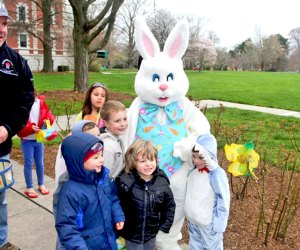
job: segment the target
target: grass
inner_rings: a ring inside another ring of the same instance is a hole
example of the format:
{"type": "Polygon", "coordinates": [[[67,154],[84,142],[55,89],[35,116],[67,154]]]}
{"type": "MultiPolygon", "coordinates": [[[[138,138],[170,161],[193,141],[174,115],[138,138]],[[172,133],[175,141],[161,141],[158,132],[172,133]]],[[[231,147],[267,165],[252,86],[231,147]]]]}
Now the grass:
{"type": "Polygon", "coordinates": [[[282,146],[289,151],[293,151],[294,149],[291,138],[291,132],[294,132],[296,142],[300,142],[300,131],[299,120],[298,118],[277,116],[258,112],[242,110],[231,108],[225,108],[225,111],[221,113],[221,125],[222,131],[215,131],[214,123],[216,123],[220,108],[215,108],[213,109],[208,109],[205,114],[211,125],[211,132],[216,135],[217,133],[218,145],[219,148],[224,148],[224,145],[234,143],[243,144],[249,141],[253,141],[254,142],[259,154],[266,150],[268,151],[268,157],[272,162],[276,162],[276,156],[278,149],[282,146]],[[246,132],[241,136],[235,137],[241,130],[243,125],[246,132]],[[239,141],[233,141],[236,137],[239,141]]]}
{"type": "MultiPolygon", "coordinates": [[[[255,105],[300,111],[300,73],[259,72],[203,71],[204,72],[190,71],[186,71],[190,83],[188,95],[196,100],[211,99],[255,105]]],[[[291,139],[290,128],[295,127],[294,131],[296,142],[300,140],[300,132],[299,119],[290,117],[283,117],[250,111],[227,108],[221,116],[222,130],[226,129],[232,134],[228,135],[217,136],[219,148],[223,148],[226,143],[233,143],[234,133],[243,126],[247,126],[247,132],[240,136],[238,143],[242,144],[253,140],[258,148],[265,149],[270,153],[269,155],[274,161],[276,152],[281,145],[285,145],[286,149],[293,150],[291,139]]],[[[89,84],[98,81],[104,82],[112,92],[121,92],[135,96],[134,87],[135,72],[128,70],[110,70],[103,73],[89,73],[89,84]]],[[[65,89],[72,90],[74,78],[73,73],[58,73],[48,74],[34,73],[35,85],[38,91],[65,89]]],[[[219,109],[208,109],[206,115],[211,124],[216,121],[219,109]]],[[[59,102],[56,110],[59,114],[63,114],[65,106],[70,104],[66,102],[59,102]]],[[[83,103],[79,101],[74,104],[74,113],[78,113],[83,103]]],[[[51,109],[55,100],[47,100],[51,109]]],[[[125,101],[128,108],[130,101],[125,101]]],[[[212,127],[212,133],[215,134],[213,126],[212,127]]],[[[57,142],[61,141],[57,138],[57,142]]]]}
{"type": "MultiPolygon", "coordinates": [[[[190,82],[190,86],[188,95],[198,100],[205,99],[210,99],[241,103],[268,107],[300,111],[300,73],[268,72],[247,72],[225,71],[188,71],[186,72],[190,82]]],[[[110,70],[103,73],[111,73],[113,74],[89,73],[89,85],[96,81],[101,81],[105,83],[112,92],[123,92],[135,96],[134,85],[135,72],[127,70],[110,70]]],[[[35,85],[38,91],[62,89],[67,89],[72,90],[74,78],[73,73],[58,73],[48,74],[34,73],[35,85]]]]}
{"type": "Polygon", "coordinates": [[[193,96],[196,99],[210,99],[241,103],[268,107],[300,111],[300,103],[299,99],[300,95],[300,73],[266,72],[235,72],[229,71],[217,72],[213,71],[195,72],[188,72],[190,86],[188,94],[193,96]]]}

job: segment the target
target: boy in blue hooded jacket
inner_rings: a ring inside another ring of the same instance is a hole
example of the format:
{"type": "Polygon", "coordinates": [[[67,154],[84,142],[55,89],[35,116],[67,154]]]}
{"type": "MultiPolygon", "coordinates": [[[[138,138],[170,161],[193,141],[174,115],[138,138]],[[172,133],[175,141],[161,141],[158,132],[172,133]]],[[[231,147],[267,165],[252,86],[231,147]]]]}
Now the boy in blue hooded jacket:
{"type": "Polygon", "coordinates": [[[117,249],[116,238],[116,229],[120,231],[123,227],[125,218],[117,194],[117,189],[114,182],[109,176],[109,170],[103,166],[103,142],[98,138],[92,135],[80,132],[76,132],[64,139],[61,149],[69,174],[69,179],[62,187],[59,193],[55,226],[59,236],[60,241],[66,249],[95,250],[113,250],[117,249]]]}

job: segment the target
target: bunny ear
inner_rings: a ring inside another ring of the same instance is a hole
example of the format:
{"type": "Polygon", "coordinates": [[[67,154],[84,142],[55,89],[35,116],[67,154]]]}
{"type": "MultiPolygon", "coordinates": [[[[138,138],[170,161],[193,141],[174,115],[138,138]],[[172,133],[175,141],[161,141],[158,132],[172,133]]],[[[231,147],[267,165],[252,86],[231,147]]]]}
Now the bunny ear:
{"type": "Polygon", "coordinates": [[[179,22],[178,22],[169,35],[165,43],[163,51],[167,55],[172,58],[176,58],[180,59],[184,54],[188,46],[189,38],[189,25],[187,20],[184,19],[179,22]]]}
{"type": "Polygon", "coordinates": [[[144,59],[151,58],[149,57],[153,57],[156,55],[160,52],[159,46],[157,41],[150,30],[145,21],[143,17],[137,17],[135,23],[135,36],[136,46],[139,52],[144,59]]]}

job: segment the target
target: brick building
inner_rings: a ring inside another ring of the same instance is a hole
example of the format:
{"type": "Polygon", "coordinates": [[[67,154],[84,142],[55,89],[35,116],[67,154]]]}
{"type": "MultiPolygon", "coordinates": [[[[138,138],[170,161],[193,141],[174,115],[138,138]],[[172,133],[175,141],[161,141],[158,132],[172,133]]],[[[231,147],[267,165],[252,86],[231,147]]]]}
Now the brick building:
{"type": "MultiPolygon", "coordinates": [[[[9,23],[9,30],[7,42],[9,46],[19,52],[27,61],[33,71],[40,71],[43,67],[43,45],[38,37],[43,38],[43,22],[42,18],[43,14],[41,8],[31,0],[3,0],[4,3],[12,19],[9,23]]],[[[73,69],[73,58],[67,46],[68,29],[67,28],[65,16],[65,7],[64,0],[51,1],[51,11],[53,14],[51,21],[51,37],[55,38],[51,41],[52,51],[53,68],[56,72],[59,65],[68,65],[70,69],[73,69]]]]}

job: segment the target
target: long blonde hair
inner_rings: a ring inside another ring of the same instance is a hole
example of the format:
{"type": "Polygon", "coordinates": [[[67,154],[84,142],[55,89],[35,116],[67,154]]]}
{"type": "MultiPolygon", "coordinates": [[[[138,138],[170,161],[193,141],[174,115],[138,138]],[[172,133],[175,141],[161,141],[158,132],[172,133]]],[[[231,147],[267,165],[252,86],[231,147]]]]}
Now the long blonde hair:
{"type": "Polygon", "coordinates": [[[157,163],[157,150],[154,146],[152,142],[147,140],[139,139],[132,143],[125,153],[125,172],[127,173],[132,172],[133,169],[137,169],[135,163],[137,160],[138,155],[143,155],[141,156],[151,160],[155,159],[157,163]]]}

